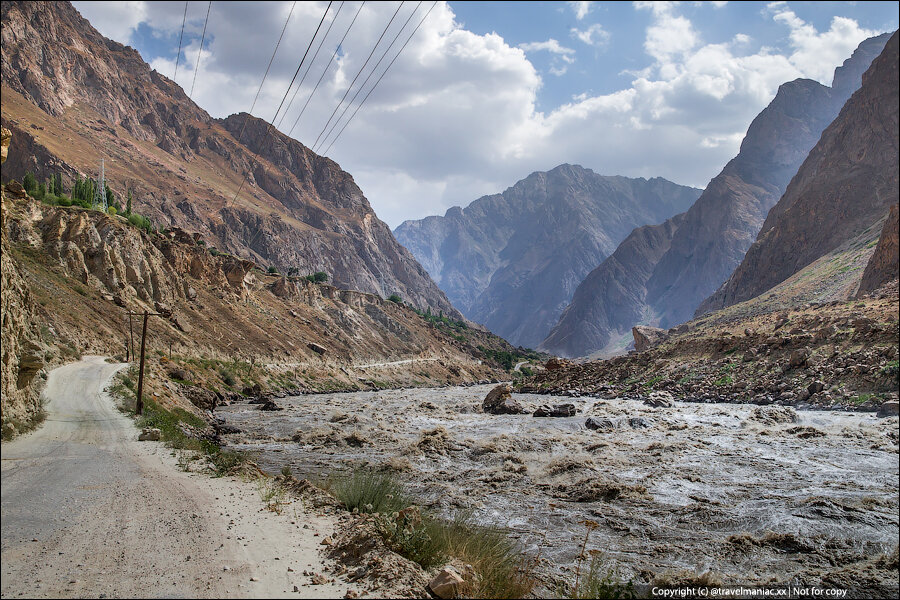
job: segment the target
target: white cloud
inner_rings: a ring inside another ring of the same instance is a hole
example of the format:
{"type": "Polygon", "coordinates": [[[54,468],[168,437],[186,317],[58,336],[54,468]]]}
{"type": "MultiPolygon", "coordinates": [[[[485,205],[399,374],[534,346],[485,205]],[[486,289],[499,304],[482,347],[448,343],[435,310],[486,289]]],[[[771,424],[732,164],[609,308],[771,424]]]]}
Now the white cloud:
{"type": "Polygon", "coordinates": [[[127,1],[115,2],[93,1],[75,2],[76,7],[102,35],[126,44],[130,42],[132,32],[136,29],[139,24],[147,20],[147,3],[142,1],[127,1]]]}
{"type": "Polygon", "coordinates": [[[829,86],[832,80],[834,67],[842,63],[863,40],[878,34],[878,32],[862,28],[854,20],[838,16],[833,18],[828,31],[820,33],[810,24],[800,19],[783,1],[767,5],[775,21],[783,23],[790,28],[790,43],[794,51],[789,58],[792,63],[807,76],[829,86]]]}
{"type": "Polygon", "coordinates": [[[572,56],[576,53],[573,49],[561,46],[557,40],[551,38],[543,42],[534,42],[519,44],[519,48],[527,52],[536,51],[546,51],[557,55],[562,59],[570,62],[575,60],[572,56]]]}
{"type": "Polygon", "coordinates": [[[576,28],[572,28],[570,32],[573,37],[588,45],[599,47],[605,46],[609,41],[610,35],[600,23],[590,25],[586,30],[580,30],[576,28]]]}
{"type": "Polygon", "coordinates": [[[577,19],[582,21],[592,10],[595,2],[589,1],[569,1],[567,3],[573,10],[577,19]]]}
{"type": "MultiPolygon", "coordinates": [[[[668,178],[679,183],[704,186],[737,151],[748,124],[772,98],[780,83],[802,76],[827,77],[867,33],[850,20],[834,19],[829,31],[820,34],[782,5],[767,13],[790,30],[791,53],[788,57],[765,48],[748,55],[748,36],[737,34],[726,44],[706,44],[697,29],[672,3],[638,4],[638,17],[647,19],[644,43],[647,61],[634,63],[629,83],[607,94],[576,93],[570,102],[543,113],[535,108],[543,80],[525,52],[547,52],[554,58],[550,73],[562,70],[576,58],[576,52],[553,39],[513,47],[497,34],[478,35],[459,26],[449,5],[440,2],[328,155],[354,176],[380,217],[394,227],[406,219],[442,213],[452,205],[465,205],[483,194],[499,192],[535,170],[546,170],[564,162],[580,164],[603,174],[668,178]],[[825,55],[824,43],[839,43],[844,50],[825,55]],[[824,54],[823,66],[811,59],[817,51],[824,54]]],[[[194,99],[215,118],[248,110],[291,3],[216,3],[213,7],[194,99]]],[[[345,44],[339,66],[332,65],[292,135],[311,146],[389,19],[397,4],[366,3],[345,44]]],[[[270,121],[324,10],[325,2],[300,2],[297,6],[254,114],[270,121]]],[[[347,2],[281,128],[286,134],[359,4],[347,2]]],[[[142,3],[134,8],[159,33],[177,39],[184,4],[142,3]]],[[[178,83],[190,90],[206,3],[190,3],[188,18],[187,64],[179,64],[178,83]]],[[[151,65],[170,76],[175,61],[155,60],[151,65]]],[[[117,35],[131,35],[136,24],[123,18],[117,35]]],[[[403,22],[413,6],[404,5],[393,27],[403,22]]],[[[600,27],[588,39],[598,43],[600,27]]]]}

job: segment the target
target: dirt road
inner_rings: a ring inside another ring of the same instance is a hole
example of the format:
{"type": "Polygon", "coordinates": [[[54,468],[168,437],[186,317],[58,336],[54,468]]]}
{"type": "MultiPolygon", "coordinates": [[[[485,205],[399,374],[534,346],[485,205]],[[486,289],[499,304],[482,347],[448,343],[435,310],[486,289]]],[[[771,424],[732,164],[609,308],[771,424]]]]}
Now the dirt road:
{"type": "Polygon", "coordinates": [[[51,372],[46,389],[48,419],[39,430],[2,446],[2,576],[1,597],[342,597],[351,586],[344,584],[312,585],[303,572],[322,573],[326,566],[319,556],[320,540],[333,531],[333,518],[308,512],[296,502],[278,514],[265,510],[256,483],[182,472],[172,452],[157,443],[136,441],[138,431],[102,391],[110,377],[124,365],[108,364],[98,357],[88,357],[81,362],[62,367],[51,372]]]}

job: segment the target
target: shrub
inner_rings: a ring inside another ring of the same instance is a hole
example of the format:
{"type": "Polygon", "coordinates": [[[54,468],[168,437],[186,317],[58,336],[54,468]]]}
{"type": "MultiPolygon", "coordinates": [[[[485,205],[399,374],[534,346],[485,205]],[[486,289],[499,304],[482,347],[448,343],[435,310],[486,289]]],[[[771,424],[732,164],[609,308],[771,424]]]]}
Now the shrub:
{"type": "Polygon", "coordinates": [[[324,272],[320,271],[313,274],[306,276],[306,279],[312,282],[317,283],[323,283],[328,281],[328,275],[324,272]]]}
{"type": "Polygon", "coordinates": [[[268,273],[273,274],[277,274],[279,273],[277,268],[274,266],[269,266],[268,269],[268,273]]]}
{"type": "Polygon", "coordinates": [[[402,304],[402,299],[398,294],[394,293],[395,294],[391,294],[388,298],[388,302],[389,301],[399,304],[402,304]]]}

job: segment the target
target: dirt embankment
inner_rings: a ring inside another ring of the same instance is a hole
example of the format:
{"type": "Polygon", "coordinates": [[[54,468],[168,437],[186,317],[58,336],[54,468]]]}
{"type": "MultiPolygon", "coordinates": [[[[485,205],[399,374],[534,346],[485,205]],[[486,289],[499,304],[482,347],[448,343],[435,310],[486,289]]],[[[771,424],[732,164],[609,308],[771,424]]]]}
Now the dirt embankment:
{"type": "Polygon", "coordinates": [[[801,308],[742,318],[726,322],[710,317],[679,326],[647,350],[603,361],[567,365],[563,368],[542,372],[520,384],[521,391],[565,395],[594,395],[602,397],[645,397],[655,392],[669,393],[677,399],[708,402],[748,402],[760,404],[777,403],[798,406],[876,410],[886,401],[896,401],[898,396],[898,301],[896,295],[869,297],[855,301],[805,305],[801,308]]]}

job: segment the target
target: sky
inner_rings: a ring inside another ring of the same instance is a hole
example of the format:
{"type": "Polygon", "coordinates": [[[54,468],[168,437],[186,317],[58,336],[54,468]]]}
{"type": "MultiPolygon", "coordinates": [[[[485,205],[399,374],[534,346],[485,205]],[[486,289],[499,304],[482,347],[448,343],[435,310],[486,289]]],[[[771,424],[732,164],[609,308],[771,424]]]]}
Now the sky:
{"type": "Polygon", "coordinates": [[[215,118],[248,111],[337,162],[354,177],[378,215],[393,228],[405,220],[422,218],[503,190],[534,171],[547,171],[562,163],[578,164],[605,176],[658,177],[702,189],[737,152],[750,122],[773,98],[780,84],[803,76],[830,86],[834,71],[865,38],[898,28],[898,2],[368,2],[325,2],[72,2],[103,35],[136,48],[151,66],[183,87],[196,103],[215,118]]]}

